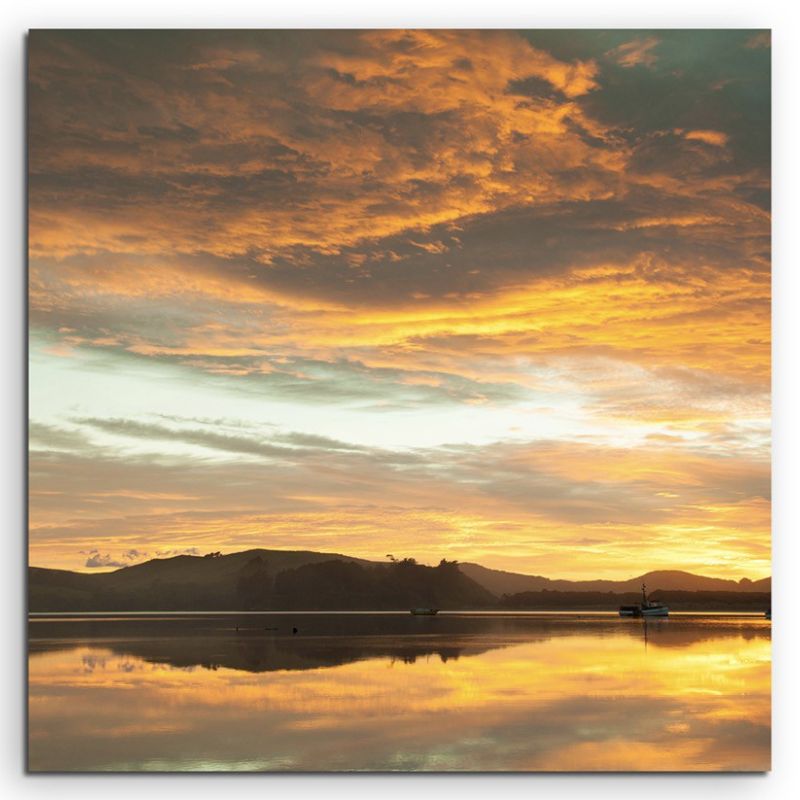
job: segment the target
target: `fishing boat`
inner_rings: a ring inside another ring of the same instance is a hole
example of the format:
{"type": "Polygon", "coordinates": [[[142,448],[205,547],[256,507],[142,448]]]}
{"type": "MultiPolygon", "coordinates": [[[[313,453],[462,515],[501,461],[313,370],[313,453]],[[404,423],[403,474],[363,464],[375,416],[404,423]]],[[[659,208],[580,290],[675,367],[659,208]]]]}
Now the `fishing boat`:
{"type": "Polygon", "coordinates": [[[412,608],[409,612],[413,615],[423,615],[430,616],[438,614],[439,609],[434,608],[422,607],[417,608],[412,608]]]}
{"type": "Polygon", "coordinates": [[[642,583],[642,602],[638,605],[628,605],[619,607],[619,616],[644,617],[666,617],[669,613],[669,609],[665,604],[655,601],[651,601],[647,599],[645,583],[642,583]]]}

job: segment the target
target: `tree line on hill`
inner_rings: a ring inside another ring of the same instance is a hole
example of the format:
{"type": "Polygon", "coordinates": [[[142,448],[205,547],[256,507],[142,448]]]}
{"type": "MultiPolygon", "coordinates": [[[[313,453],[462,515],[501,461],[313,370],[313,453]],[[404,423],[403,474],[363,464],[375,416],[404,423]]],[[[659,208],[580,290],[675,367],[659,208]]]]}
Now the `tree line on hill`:
{"type": "Polygon", "coordinates": [[[272,569],[268,559],[257,554],[234,573],[225,575],[216,581],[169,580],[160,576],[122,583],[109,578],[117,573],[91,575],[32,569],[29,584],[30,611],[146,610],[392,610],[423,606],[442,608],[480,608],[494,606],[497,602],[492,594],[461,573],[456,562],[442,561],[435,567],[420,565],[410,558],[370,567],[342,560],[330,560],[278,571],[272,569]]]}

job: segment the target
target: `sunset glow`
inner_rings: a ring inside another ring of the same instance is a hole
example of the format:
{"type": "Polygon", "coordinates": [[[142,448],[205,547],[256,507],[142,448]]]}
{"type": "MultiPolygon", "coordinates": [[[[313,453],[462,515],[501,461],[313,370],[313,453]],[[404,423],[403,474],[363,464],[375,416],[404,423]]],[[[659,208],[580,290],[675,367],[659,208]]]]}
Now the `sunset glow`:
{"type": "MultiPolygon", "coordinates": [[[[29,45],[30,564],[96,572],[173,554],[265,548],[321,550],[380,560],[390,553],[433,564],[444,558],[550,577],[623,579],[654,569],[678,569],[725,578],[763,578],[770,569],[770,46],[764,31],[34,31],[29,45]]],[[[280,681],[267,697],[220,671],[221,698],[280,706],[280,681]]],[[[594,763],[591,742],[561,752],[559,769],[594,763]]],[[[465,670],[492,669],[489,658],[459,665],[442,678],[457,696],[465,670]]],[[[674,658],[707,657],[702,644],[674,658]]],[[[176,691],[192,677],[175,672],[176,691]]]]}

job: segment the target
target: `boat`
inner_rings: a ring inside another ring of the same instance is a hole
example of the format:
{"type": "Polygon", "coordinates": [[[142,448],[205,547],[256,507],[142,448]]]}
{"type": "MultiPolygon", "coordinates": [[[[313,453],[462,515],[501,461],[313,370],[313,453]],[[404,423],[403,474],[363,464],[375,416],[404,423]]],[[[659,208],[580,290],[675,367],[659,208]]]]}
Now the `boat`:
{"type": "Polygon", "coordinates": [[[628,605],[619,607],[619,616],[644,617],[666,617],[669,613],[669,609],[665,604],[655,601],[651,601],[647,599],[645,583],[642,583],[642,603],[638,605],[628,605]]]}
{"type": "Polygon", "coordinates": [[[667,606],[662,603],[648,601],[647,605],[641,608],[640,616],[645,617],[651,617],[655,616],[664,617],[668,616],[669,610],[667,606]]]}
{"type": "Polygon", "coordinates": [[[438,614],[439,609],[434,608],[422,607],[412,608],[409,612],[413,615],[421,615],[432,616],[438,614]]]}

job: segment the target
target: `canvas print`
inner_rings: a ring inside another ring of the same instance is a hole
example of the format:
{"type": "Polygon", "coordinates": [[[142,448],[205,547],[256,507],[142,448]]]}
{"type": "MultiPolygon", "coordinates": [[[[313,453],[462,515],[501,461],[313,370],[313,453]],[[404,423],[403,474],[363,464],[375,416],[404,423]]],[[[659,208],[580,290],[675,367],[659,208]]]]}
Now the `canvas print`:
{"type": "Polygon", "coordinates": [[[770,422],[770,32],[762,30],[380,30],[36,30],[28,38],[29,362],[28,771],[35,772],[674,772],[769,771],[771,703],[770,422]]]}

